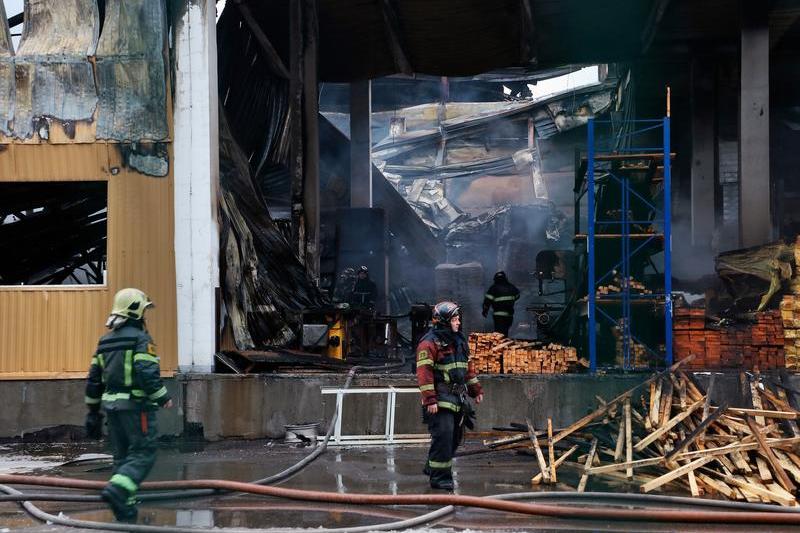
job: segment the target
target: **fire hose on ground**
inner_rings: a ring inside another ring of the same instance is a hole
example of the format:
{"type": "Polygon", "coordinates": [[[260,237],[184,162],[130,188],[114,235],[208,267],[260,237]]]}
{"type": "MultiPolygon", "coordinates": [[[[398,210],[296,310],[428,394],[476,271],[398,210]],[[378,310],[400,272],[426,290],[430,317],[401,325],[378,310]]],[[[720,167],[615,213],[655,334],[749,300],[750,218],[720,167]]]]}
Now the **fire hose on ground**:
{"type": "MultiPolygon", "coordinates": [[[[522,503],[506,499],[450,494],[422,494],[382,495],[351,493],[347,494],[273,487],[241,482],[208,479],[200,480],[149,482],[142,484],[142,490],[216,489],[304,501],[358,505],[437,505],[469,507],[554,518],[592,520],[689,523],[800,525],[800,512],[671,510],[660,508],[633,509],[577,507],[534,503],[522,503]]],[[[100,490],[105,486],[105,482],[41,476],[0,475],[0,483],[46,486],[90,490],[100,490]]],[[[157,530],[137,528],[146,526],[126,526],[131,531],[153,532],[157,530]]],[[[13,489],[1,487],[8,494],[22,495],[13,489]]],[[[530,499],[538,493],[524,493],[518,497],[530,499]]],[[[26,503],[28,511],[32,504],[26,503]]],[[[168,531],[176,532],[175,528],[168,531]]],[[[79,527],[89,527],[84,524],[79,527]]]]}
{"type": "MultiPolygon", "coordinates": [[[[800,525],[800,511],[796,508],[778,508],[766,505],[664,496],[626,494],[550,492],[518,493],[482,497],[451,494],[409,494],[401,495],[345,494],[264,486],[286,479],[312,462],[325,451],[335,423],[335,413],[323,442],[313,452],[291,467],[275,475],[250,483],[221,480],[197,480],[146,482],[141,485],[142,490],[177,491],[141,495],[140,499],[147,501],[216,495],[226,492],[247,493],[301,501],[362,505],[442,505],[446,506],[415,518],[383,524],[337,529],[314,529],[319,532],[357,533],[372,530],[384,530],[414,527],[439,519],[453,512],[455,506],[468,507],[546,517],[572,519],[688,523],[800,525]],[[640,505],[648,508],[638,509],[604,508],[517,502],[522,499],[527,500],[606,501],[619,505],[640,505]],[[724,511],[677,510],[651,507],[658,503],[699,507],[715,507],[729,509],[724,511]]],[[[99,496],[88,494],[27,494],[5,485],[0,485],[0,489],[7,496],[0,496],[0,501],[19,501],[30,515],[40,520],[66,526],[144,533],[195,533],[203,528],[188,528],[95,522],[72,519],[45,513],[30,501],[70,501],[91,502],[100,501],[99,496]]],[[[42,476],[0,475],[0,484],[30,485],[101,491],[106,482],[42,476]]],[[[343,388],[348,388],[357,372],[366,367],[352,367],[343,388]]],[[[223,528],[227,532],[253,533],[258,530],[223,528]]],[[[390,365],[374,368],[388,369],[397,365],[390,365]]]]}

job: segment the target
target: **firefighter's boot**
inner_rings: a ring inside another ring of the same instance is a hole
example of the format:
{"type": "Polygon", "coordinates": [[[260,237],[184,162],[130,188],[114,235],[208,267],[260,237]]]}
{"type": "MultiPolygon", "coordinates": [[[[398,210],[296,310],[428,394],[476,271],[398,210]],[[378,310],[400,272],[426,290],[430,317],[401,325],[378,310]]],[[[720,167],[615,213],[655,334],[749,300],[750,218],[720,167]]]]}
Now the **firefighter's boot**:
{"type": "Polygon", "coordinates": [[[101,491],[101,497],[111,508],[114,514],[115,518],[118,522],[135,523],[138,516],[138,512],[135,503],[135,498],[130,492],[123,488],[110,483],[101,491]]]}

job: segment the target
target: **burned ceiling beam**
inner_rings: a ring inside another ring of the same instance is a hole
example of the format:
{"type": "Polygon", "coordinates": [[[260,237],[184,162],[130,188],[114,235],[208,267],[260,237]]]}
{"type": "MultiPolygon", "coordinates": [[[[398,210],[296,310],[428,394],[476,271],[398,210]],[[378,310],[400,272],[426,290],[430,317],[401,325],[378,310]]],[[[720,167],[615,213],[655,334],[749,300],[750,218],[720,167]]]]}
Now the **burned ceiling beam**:
{"type": "Polygon", "coordinates": [[[521,16],[520,23],[520,46],[521,54],[520,61],[522,65],[536,62],[536,28],[534,24],[533,13],[533,9],[531,4],[531,0],[519,0],[521,16]]]}
{"type": "Polygon", "coordinates": [[[654,0],[644,28],[641,34],[642,50],[642,54],[647,53],[657,33],[661,21],[667,9],[670,0],[654,0]]]}
{"type": "Polygon", "coordinates": [[[255,19],[249,7],[241,2],[237,2],[237,6],[244,20],[248,26],[252,34],[256,39],[265,55],[271,70],[278,76],[286,79],[290,79],[289,71],[282,59],[273,46],[268,38],[255,19]]]}
{"type": "Polygon", "coordinates": [[[381,0],[380,4],[387,31],[387,38],[395,66],[398,72],[408,75],[413,74],[413,68],[405,51],[402,36],[403,35],[394,0],[381,0]]]}

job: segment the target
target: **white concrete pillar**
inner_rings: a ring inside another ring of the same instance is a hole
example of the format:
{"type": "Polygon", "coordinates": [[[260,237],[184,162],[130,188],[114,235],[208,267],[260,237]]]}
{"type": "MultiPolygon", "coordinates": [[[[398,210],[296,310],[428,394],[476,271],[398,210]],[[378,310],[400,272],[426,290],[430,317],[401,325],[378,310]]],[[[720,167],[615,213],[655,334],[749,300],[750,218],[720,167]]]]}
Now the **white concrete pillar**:
{"type": "Polygon", "coordinates": [[[178,363],[180,372],[210,372],[213,368],[213,361],[216,345],[216,289],[219,285],[217,195],[219,175],[217,72],[215,12],[214,0],[176,0],[173,27],[175,43],[174,158],[175,256],[176,264],[178,351],[178,363]]]}

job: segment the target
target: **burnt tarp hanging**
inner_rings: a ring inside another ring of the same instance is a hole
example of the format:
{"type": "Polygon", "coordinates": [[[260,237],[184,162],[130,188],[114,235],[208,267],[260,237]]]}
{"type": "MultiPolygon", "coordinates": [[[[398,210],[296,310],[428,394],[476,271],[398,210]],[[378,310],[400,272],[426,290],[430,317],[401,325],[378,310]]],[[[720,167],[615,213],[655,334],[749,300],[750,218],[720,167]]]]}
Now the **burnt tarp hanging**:
{"type": "Polygon", "coordinates": [[[95,55],[99,32],[99,16],[97,2],[93,0],[26,0],[24,9],[25,25],[15,60],[15,73],[16,87],[13,134],[20,138],[30,138],[36,130],[43,137],[48,137],[48,128],[43,119],[51,119],[63,122],[92,121],[97,103],[93,69],[88,57],[95,55]]]}
{"type": "Polygon", "coordinates": [[[13,54],[14,55],[7,19],[3,2],[0,2],[0,133],[7,135],[11,133],[10,128],[14,112],[14,95],[15,91],[13,54]]]}
{"type": "Polygon", "coordinates": [[[166,9],[164,0],[106,0],[103,31],[98,43],[96,56],[97,88],[99,96],[97,132],[97,138],[131,142],[138,141],[160,141],[168,138],[166,99],[166,44],[167,32],[166,9]]]}
{"type": "Polygon", "coordinates": [[[326,301],[296,256],[292,247],[271,219],[266,205],[251,176],[247,158],[232,136],[224,109],[220,109],[220,221],[221,225],[220,262],[224,302],[237,347],[242,350],[290,343],[295,337],[295,328],[299,325],[298,314],[303,308],[324,305],[326,301]]]}
{"type": "Polygon", "coordinates": [[[249,25],[243,20],[240,9],[231,6],[224,10],[217,24],[218,82],[220,102],[229,121],[230,128],[249,165],[251,174],[271,212],[288,211],[290,206],[289,153],[290,127],[288,80],[275,74],[249,25]]]}

